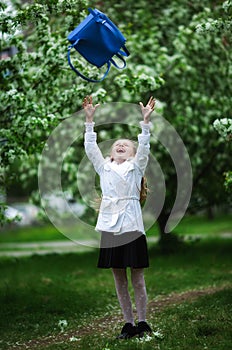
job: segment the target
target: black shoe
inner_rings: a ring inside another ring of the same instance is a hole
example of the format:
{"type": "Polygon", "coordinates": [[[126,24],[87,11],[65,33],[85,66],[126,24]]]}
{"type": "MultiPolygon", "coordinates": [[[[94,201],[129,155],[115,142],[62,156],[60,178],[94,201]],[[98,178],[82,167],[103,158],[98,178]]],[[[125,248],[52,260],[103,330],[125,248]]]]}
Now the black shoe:
{"type": "Polygon", "coordinates": [[[137,327],[134,326],[130,323],[126,323],[123,327],[119,336],[117,336],[117,339],[128,339],[134,337],[137,333],[137,327]]]}
{"type": "Polygon", "coordinates": [[[150,327],[147,323],[148,322],[142,321],[138,323],[137,329],[137,333],[140,338],[142,338],[143,337],[145,333],[150,333],[150,334],[152,333],[152,329],[150,327]]]}

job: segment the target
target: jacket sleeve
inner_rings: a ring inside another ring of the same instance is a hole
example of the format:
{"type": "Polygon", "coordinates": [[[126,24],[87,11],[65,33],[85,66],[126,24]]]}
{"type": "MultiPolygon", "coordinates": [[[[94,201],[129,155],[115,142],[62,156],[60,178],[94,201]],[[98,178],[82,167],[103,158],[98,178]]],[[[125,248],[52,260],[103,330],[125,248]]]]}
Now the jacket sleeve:
{"type": "Polygon", "coordinates": [[[135,157],[135,164],[138,166],[142,173],[144,175],[146,167],[148,162],[150,150],[150,130],[152,123],[146,124],[142,121],[141,120],[140,124],[142,131],[138,136],[138,146],[137,151],[135,157]]]}
{"type": "Polygon", "coordinates": [[[85,123],[85,142],[84,140],[85,151],[87,156],[93,165],[96,172],[99,174],[101,168],[105,161],[105,160],[97,144],[97,135],[95,131],[94,133],[94,122],[92,123],[85,123]]]}

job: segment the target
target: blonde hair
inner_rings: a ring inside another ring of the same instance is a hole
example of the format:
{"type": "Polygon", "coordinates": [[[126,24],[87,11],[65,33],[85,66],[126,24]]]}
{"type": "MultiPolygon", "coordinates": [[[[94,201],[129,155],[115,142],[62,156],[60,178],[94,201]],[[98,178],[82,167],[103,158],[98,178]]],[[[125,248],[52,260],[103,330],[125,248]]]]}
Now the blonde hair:
{"type": "Polygon", "coordinates": [[[142,204],[146,201],[147,195],[149,191],[147,184],[147,179],[144,175],[141,180],[141,184],[140,197],[140,204],[142,204]]]}

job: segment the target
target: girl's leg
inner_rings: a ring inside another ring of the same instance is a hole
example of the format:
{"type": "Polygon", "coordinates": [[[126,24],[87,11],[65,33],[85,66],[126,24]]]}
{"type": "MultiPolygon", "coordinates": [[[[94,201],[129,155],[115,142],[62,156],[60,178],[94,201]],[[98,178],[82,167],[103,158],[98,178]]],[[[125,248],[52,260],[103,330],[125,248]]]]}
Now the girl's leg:
{"type": "Polygon", "coordinates": [[[126,323],[130,323],[134,326],[134,321],[132,305],[131,300],[128,289],[128,281],[127,276],[126,269],[117,269],[113,268],[112,270],[114,278],[117,295],[123,314],[126,323]]]}
{"type": "Polygon", "coordinates": [[[142,269],[133,269],[132,267],[131,272],[131,279],[134,290],[136,307],[138,318],[138,322],[142,322],[146,320],[147,295],[145,282],[144,275],[144,270],[142,269]]]}

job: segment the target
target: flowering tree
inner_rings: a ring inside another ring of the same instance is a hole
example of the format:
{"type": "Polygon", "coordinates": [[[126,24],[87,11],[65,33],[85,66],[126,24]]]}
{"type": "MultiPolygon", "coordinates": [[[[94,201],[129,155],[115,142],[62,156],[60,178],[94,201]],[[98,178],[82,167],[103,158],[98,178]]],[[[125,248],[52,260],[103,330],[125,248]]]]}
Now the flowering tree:
{"type": "MultiPolygon", "coordinates": [[[[2,17],[2,51],[10,47],[17,48],[17,54],[0,61],[2,76],[0,101],[1,115],[1,180],[5,187],[12,178],[10,174],[17,163],[17,173],[23,183],[27,185],[31,178],[36,178],[38,161],[45,142],[53,129],[63,120],[79,110],[84,96],[92,94],[95,101],[103,102],[120,101],[137,103],[152,94],[163,103],[163,116],[175,127],[185,144],[190,156],[193,172],[193,192],[190,210],[198,210],[227,200],[222,183],[222,175],[228,168],[229,158],[229,144],[220,139],[212,126],[214,120],[231,116],[231,46],[231,1],[200,1],[188,2],[181,0],[148,2],[127,0],[114,2],[107,0],[102,3],[96,2],[96,7],[110,16],[119,27],[127,39],[127,45],[131,53],[126,70],[120,71],[112,69],[108,78],[100,84],[88,84],[73,73],[67,64],[66,56],[68,43],[66,37],[87,14],[87,0],[49,1],[37,0],[30,4],[20,4],[15,1],[14,12],[8,13],[5,5],[1,1],[2,17]]],[[[165,204],[158,220],[161,233],[163,232],[175,198],[176,186],[176,173],[172,162],[164,147],[152,139],[152,147],[164,173],[167,188],[165,204]]],[[[71,149],[64,168],[66,179],[75,192],[76,165],[83,156],[83,146],[75,143],[71,149]],[[80,147],[80,152],[75,152],[76,147],[80,147]]],[[[96,70],[73,56],[75,62],[85,75],[97,76],[96,70]]],[[[111,138],[122,133],[122,129],[113,130],[106,128],[104,138],[111,138]]],[[[77,126],[82,127],[83,121],[77,119],[77,126]]],[[[155,187],[156,183],[150,183],[149,187],[155,187]]]]}
{"type": "MultiPolygon", "coordinates": [[[[119,86],[125,85],[123,75],[119,76],[116,70],[111,70],[111,77],[106,84],[88,84],[73,73],[67,64],[67,48],[69,44],[66,36],[87,16],[87,0],[81,0],[77,2],[73,0],[64,1],[56,0],[47,2],[42,0],[37,0],[32,3],[20,3],[12,1],[13,8],[8,9],[7,3],[1,1],[0,5],[2,21],[1,34],[1,85],[0,103],[1,113],[1,129],[0,133],[1,151],[1,185],[5,187],[15,181],[15,176],[19,176],[19,181],[27,186],[31,178],[37,178],[38,162],[45,142],[53,129],[63,120],[81,109],[83,97],[92,93],[94,100],[101,102],[105,101],[109,102],[119,98],[119,86]],[[14,168],[18,171],[13,174],[14,168]]],[[[143,92],[159,88],[163,81],[158,72],[154,68],[148,69],[147,73],[142,69],[138,69],[135,75],[135,64],[131,63],[127,71],[126,80],[130,90],[128,101],[132,100],[133,96],[140,97],[143,92]]],[[[83,151],[73,152],[74,158],[68,159],[69,165],[64,167],[69,175],[68,181],[75,182],[76,170],[76,165],[83,156],[83,151]]],[[[76,65],[88,76],[96,76],[97,70],[82,60],[76,54],[77,59],[73,56],[76,65]]],[[[78,120],[77,127],[83,128],[83,120],[78,120]]],[[[126,92],[121,89],[123,98],[126,92]]]]}
{"type": "MultiPolygon", "coordinates": [[[[136,44],[142,54],[136,57],[138,64],[144,64],[148,66],[157,67],[156,46],[158,41],[158,52],[165,57],[164,61],[159,60],[159,70],[165,82],[157,91],[155,96],[164,102],[163,116],[175,126],[188,150],[190,156],[193,172],[193,190],[189,211],[192,212],[207,208],[210,215],[212,206],[216,204],[226,203],[229,199],[224,190],[222,175],[228,168],[228,164],[231,164],[230,145],[219,139],[212,125],[215,118],[222,118],[231,116],[231,86],[229,82],[231,78],[231,23],[232,6],[231,1],[218,2],[202,1],[187,2],[180,0],[172,2],[162,1],[146,4],[146,10],[130,1],[130,11],[128,5],[120,2],[117,6],[119,17],[126,14],[132,24],[130,28],[133,32],[133,23],[137,22],[134,34],[138,39],[136,44]],[[151,41],[146,41],[144,37],[149,37],[151,41]]],[[[163,232],[174,201],[176,188],[176,177],[175,170],[169,157],[159,144],[154,146],[156,155],[162,165],[166,180],[166,200],[158,220],[162,232],[163,232]]]]}

